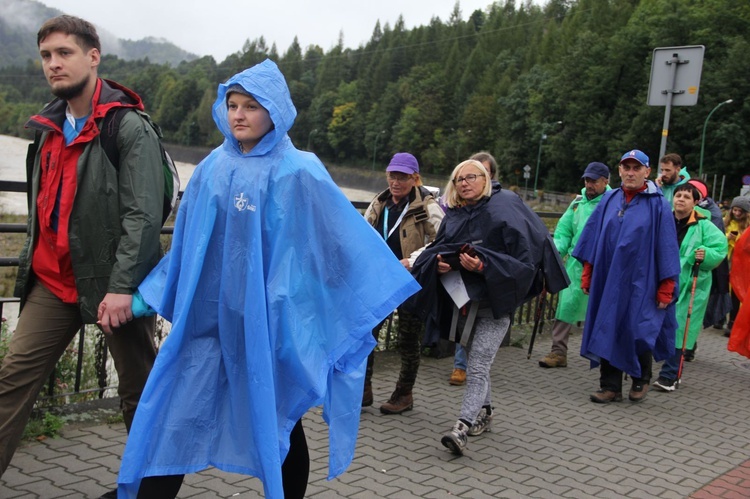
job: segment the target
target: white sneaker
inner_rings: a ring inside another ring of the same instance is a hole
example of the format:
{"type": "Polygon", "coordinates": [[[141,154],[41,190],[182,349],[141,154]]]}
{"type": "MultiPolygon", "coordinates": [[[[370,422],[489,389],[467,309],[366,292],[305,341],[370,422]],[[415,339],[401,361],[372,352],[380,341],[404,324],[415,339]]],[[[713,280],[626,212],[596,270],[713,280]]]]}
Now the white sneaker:
{"type": "Polygon", "coordinates": [[[467,435],[469,427],[460,420],[458,420],[450,432],[444,435],[441,440],[441,443],[455,455],[462,456],[467,443],[467,435]]]}
{"type": "Polygon", "coordinates": [[[469,429],[467,433],[470,436],[476,436],[481,435],[484,431],[491,432],[491,426],[493,415],[491,414],[487,414],[487,410],[483,407],[480,412],[476,419],[472,425],[469,429]]]}
{"type": "Polygon", "coordinates": [[[678,388],[679,380],[669,380],[660,376],[653,384],[656,389],[660,391],[667,392],[672,392],[678,388]]]}

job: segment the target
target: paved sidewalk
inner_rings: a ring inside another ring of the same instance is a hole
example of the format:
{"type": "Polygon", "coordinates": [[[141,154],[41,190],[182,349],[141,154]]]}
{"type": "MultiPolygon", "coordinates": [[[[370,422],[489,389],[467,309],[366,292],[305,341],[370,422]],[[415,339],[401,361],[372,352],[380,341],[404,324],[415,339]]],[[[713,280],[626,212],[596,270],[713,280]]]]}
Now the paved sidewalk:
{"type": "MultiPolygon", "coordinates": [[[[532,360],[526,360],[526,351],[511,347],[500,350],[493,368],[493,395],[496,408],[493,432],[470,439],[465,457],[454,457],[441,446],[438,438],[451,427],[457,416],[464,388],[447,385],[453,360],[424,358],[415,389],[415,409],[400,416],[382,416],[377,409],[395,387],[398,357],[392,352],[376,354],[375,407],[364,409],[355,461],[341,477],[327,482],[327,431],[317,409],[310,412],[304,420],[312,461],[307,497],[328,498],[388,498],[585,497],[675,498],[750,497],[750,360],[726,351],[726,340],[718,330],[706,329],[702,334],[695,362],[686,364],[682,388],[670,394],[651,391],[641,405],[626,401],[603,406],[590,403],[589,394],[598,388],[598,370],[588,370],[588,361],[571,354],[567,369],[541,369],[536,362],[550,348],[549,334],[538,339],[532,360]]],[[[122,423],[64,430],[62,437],[28,445],[19,449],[0,483],[0,498],[96,498],[114,484],[126,434],[122,423]]],[[[211,470],[188,476],[179,498],[262,497],[262,487],[258,479],[211,470]]],[[[570,350],[577,353],[580,343],[580,332],[574,329],[570,350]]]]}

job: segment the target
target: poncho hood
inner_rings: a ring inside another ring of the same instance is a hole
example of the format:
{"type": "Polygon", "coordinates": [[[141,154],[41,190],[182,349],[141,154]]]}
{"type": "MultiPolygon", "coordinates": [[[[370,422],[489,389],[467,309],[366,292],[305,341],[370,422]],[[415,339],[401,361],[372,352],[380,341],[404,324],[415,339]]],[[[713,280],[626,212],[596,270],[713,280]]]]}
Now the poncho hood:
{"type": "Polygon", "coordinates": [[[218,128],[225,137],[223,147],[234,151],[238,154],[242,155],[237,139],[233,137],[228,119],[228,110],[226,102],[227,90],[233,85],[240,85],[248,92],[268,111],[274,126],[251,151],[244,154],[250,156],[259,156],[267,153],[282,140],[293,125],[297,112],[292,102],[288,87],[282,74],[274,62],[268,59],[263,62],[237,74],[218,86],[217,97],[212,109],[213,118],[218,128]]]}

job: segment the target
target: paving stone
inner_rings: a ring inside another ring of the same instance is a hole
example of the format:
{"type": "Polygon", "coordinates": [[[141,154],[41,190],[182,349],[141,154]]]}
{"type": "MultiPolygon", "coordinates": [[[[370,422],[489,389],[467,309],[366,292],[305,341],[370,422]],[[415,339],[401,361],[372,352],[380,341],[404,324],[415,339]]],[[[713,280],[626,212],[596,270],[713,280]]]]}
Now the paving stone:
{"type": "MultiPolygon", "coordinates": [[[[393,389],[400,361],[394,352],[378,353],[375,370],[376,406],[363,412],[355,458],[347,473],[332,481],[325,480],[328,469],[328,430],[316,407],[305,416],[304,423],[312,461],[307,496],[324,499],[389,497],[462,498],[509,497],[631,498],[656,497],[667,499],[690,496],[695,498],[750,495],[750,422],[746,416],[750,409],[750,399],[736,396],[750,384],[750,363],[726,351],[726,339],[707,330],[702,334],[698,360],[689,366],[683,387],[670,394],[651,393],[642,404],[621,403],[598,406],[587,399],[598,385],[598,370],[589,370],[587,360],[571,355],[568,369],[542,370],[518,348],[500,349],[493,370],[493,399],[497,410],[492,432],[470,440],[465,457],[452,456],[440,443],[440,436],[449,430],[457,415],[464,388],[449,386],[446,381],[452,368],[452,359],[424,358],[415,388],[415,409],[399,416],[382,416],[377,409],[393,389]]],[[[60,438],[26,444],[20,448],[0,482],[0,498],[96,497],[114,485],[126,436],[123,424],[64,429],[60,438]]],[[[187,476],[179,497],[202,498],[231,497],[263,497],[262,483],[256,478],[211,469],[187,476]]],[[[580,331],[571,337],[570,351],[576,351],[580,343],[580,331]]]]}

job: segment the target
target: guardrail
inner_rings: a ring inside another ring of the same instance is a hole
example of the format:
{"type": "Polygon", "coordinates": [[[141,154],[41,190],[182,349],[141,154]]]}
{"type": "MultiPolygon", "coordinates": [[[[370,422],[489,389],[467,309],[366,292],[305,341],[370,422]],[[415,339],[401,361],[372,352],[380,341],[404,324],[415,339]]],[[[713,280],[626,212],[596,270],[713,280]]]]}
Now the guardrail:
{"type": "MultiPolygon", "coordinates": [[[[86,329],[84,325],[78,332],[74,382],[72,391],[56,390],[56,381],[60,368],[59,364],[51,375],[40,401],[62,398],[91,393],[95,393],[99,398],[103,398],[106,391],[118,388],[107,384],[107,357],[108,353],[103,334],[97,331],[94,347],[96,351],[94,364],[96,373],[97,388],[81,389],[84,365],[84,355],[86,335],[86,329]]],[[[513,315],[511,322],[515,325],[531,324],[534,319],[534,313],[539,305],[539,297],[520,306],[513,315]]],[[[0,192],[26,192],[26,182],[0,181],[0,192]]],[[[11,233],[25,233],[27,226],[22,223],[0,223],[0,234],[11,233]]],[[[550,320],[554,318],[557,301],[557,295],[547,296],[549,301],[545,309],[543,320],[550,320]]],[[[19,262],[18,257],[12,257],[0,256],[0,267],[9,267],[18,266],[19,262]]],[[[392,317],[387,320],[387,332],[385,342],[386,349],[390,348],[391,337],[392,317]]],[[[0,298],[0,317],[2,317],[4,305],[8,303],[17,303],[19,298],[0,298]]],[[[537,212],[541,218],[558,218],[563,214],[554,212],[537,212]]],[[[369,202],[353,201],[352,205],[362,213],[368,206],[369,202]]],[[[170,235],[174,231],[174,226],[166,226],[162,228],[162,234],[170,235]]],[[[430,352],[435,356],[441,356],[438,349],[434,349],[430,352]]],[[[507,334],[504,345],[508,343],[511,334],[507,334]]]]}

